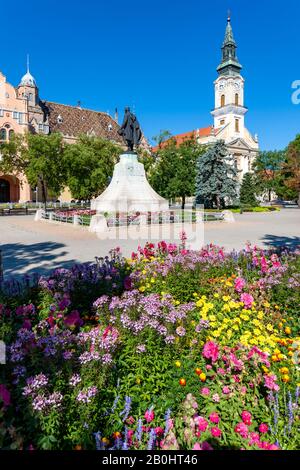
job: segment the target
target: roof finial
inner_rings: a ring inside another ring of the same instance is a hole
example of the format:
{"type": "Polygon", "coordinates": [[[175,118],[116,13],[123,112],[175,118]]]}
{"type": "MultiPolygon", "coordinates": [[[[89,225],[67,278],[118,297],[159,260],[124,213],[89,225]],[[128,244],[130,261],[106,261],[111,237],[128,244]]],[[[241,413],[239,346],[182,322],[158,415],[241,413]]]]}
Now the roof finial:
{"type": "Polygon", "coordinates": [[[28,52],[27,55],[27,73],[30,73],[30,58],[28,52]]]}
{"type": "Polygon", "coordinates": [[[227,21],[230,22],[231,20],[231,12],[229,8],[228,10],[227,14],[228,12],[227,21]]]}

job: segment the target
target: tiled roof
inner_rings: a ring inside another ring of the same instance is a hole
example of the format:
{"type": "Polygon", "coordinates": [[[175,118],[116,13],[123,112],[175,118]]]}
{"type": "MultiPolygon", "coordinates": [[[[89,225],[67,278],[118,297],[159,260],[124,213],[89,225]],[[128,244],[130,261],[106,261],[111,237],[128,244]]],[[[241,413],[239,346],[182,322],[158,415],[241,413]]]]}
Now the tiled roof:
{"type": "MultiPolygon", "coordinates": [[[[198,129],[184,133],[171,136],[173,137],[171,138],[176,140],[176,144],[179,145],[184,142],[184,141],[193,137],[207,137],[211,135],[214,135],[215,132],[213,126],[209,126],[207,127],[198,129]]],[[[152,148],[152,151],[155,152],[160,148],[161,148],[171,139],[167,139],[164,143],[160,144],[160,146],[156,146],[152,148]]]]}
{"type": "Polygon", "coordinates": [[[46,101],[43,103],[49,120],[50,132],[61,132],[64,136],[77,137],[82,134],[92,135],[114,141],[120,144],[124,144],[121,136],[117,132],[120,127],[114,119],[106,113],[85,109],[78,107],[46,101]]]}

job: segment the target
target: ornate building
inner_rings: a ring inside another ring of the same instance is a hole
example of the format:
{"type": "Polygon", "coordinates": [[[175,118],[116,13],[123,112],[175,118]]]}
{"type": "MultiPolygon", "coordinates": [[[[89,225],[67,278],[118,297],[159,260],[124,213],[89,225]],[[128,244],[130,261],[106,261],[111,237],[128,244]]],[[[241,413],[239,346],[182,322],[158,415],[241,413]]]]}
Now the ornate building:
{"type": "Polygon", "coordinates": [[[248,110],[244,104],[244,79],[240,74],[242,67],[237,58],[237,46],[233,34],[230,17],[228,17],[226,30],[222,48],[222,56],[220,65],[217,67],[218,77],[214,82],[215,102],[215,107],[211,113],[214,119],[214,124],[209,126],[174,136],[178,144],[194,135],[200,144],[208,144],[220,139],[224,140],[227,146],[229,154],[233,155],[236,166],[240,171],[239,176],[240,180],[246,172],[251,171],[251,166],[259,150],[258,140],[257,136],[252,136],[245,126],[245,115],[248,110]]]}
{"type": "MultiPolygon", "coordinates": [[[[39,91],[35,79],[30,73],[28,64],[27,71],[16,88],[6,81],[6,77],[0,72],[0,141],[8,141],[14,133],[23,134],[27,132],[48,134],[52,132],[61,132],[66,142],[72,143],[76,141],[81,134],[91,135],[108,139],[122,146],[124,142],[117,132],[119,128],[118,122],[106,113],[84,109],[79,106],[69,106],[47,101],[42,101],[39,97],[39,91]]],[[[0,202],[25,202],[33,200],[36,196],[30,187],[24,175],[17,174],[13,175],[6,175],[0,174],[0,202]]],[[[70,200],[70,193],[65,190],[60,200],[70,200]]]]}

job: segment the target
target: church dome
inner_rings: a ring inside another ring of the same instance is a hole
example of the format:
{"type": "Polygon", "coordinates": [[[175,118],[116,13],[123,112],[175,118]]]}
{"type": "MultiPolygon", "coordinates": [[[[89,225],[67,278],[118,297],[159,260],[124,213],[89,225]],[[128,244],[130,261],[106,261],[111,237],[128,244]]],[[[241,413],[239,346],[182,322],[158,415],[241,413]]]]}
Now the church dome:
{"type": "Polygon", "coordinates": [[[24,76],[22,78],[20,84],[20,86],[27,86],[36,87],[36,82],[34,78],[28,70],[24,76]]]}

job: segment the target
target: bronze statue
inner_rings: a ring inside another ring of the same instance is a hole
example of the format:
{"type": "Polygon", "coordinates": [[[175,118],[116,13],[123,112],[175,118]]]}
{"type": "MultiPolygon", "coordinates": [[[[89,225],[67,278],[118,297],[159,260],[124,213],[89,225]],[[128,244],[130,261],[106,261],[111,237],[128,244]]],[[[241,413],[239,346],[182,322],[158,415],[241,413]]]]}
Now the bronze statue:
{"type": "Polygon", "coordinates": [[[127,144],[127,150],[131,152],[139,145],[142,137],[142,134],[139,123],[135,115],[130,112],[130,108],[126,106],[125,110],[124,119],[122,125],[118,131],[119,135],[123,137],[127,144]]]}

